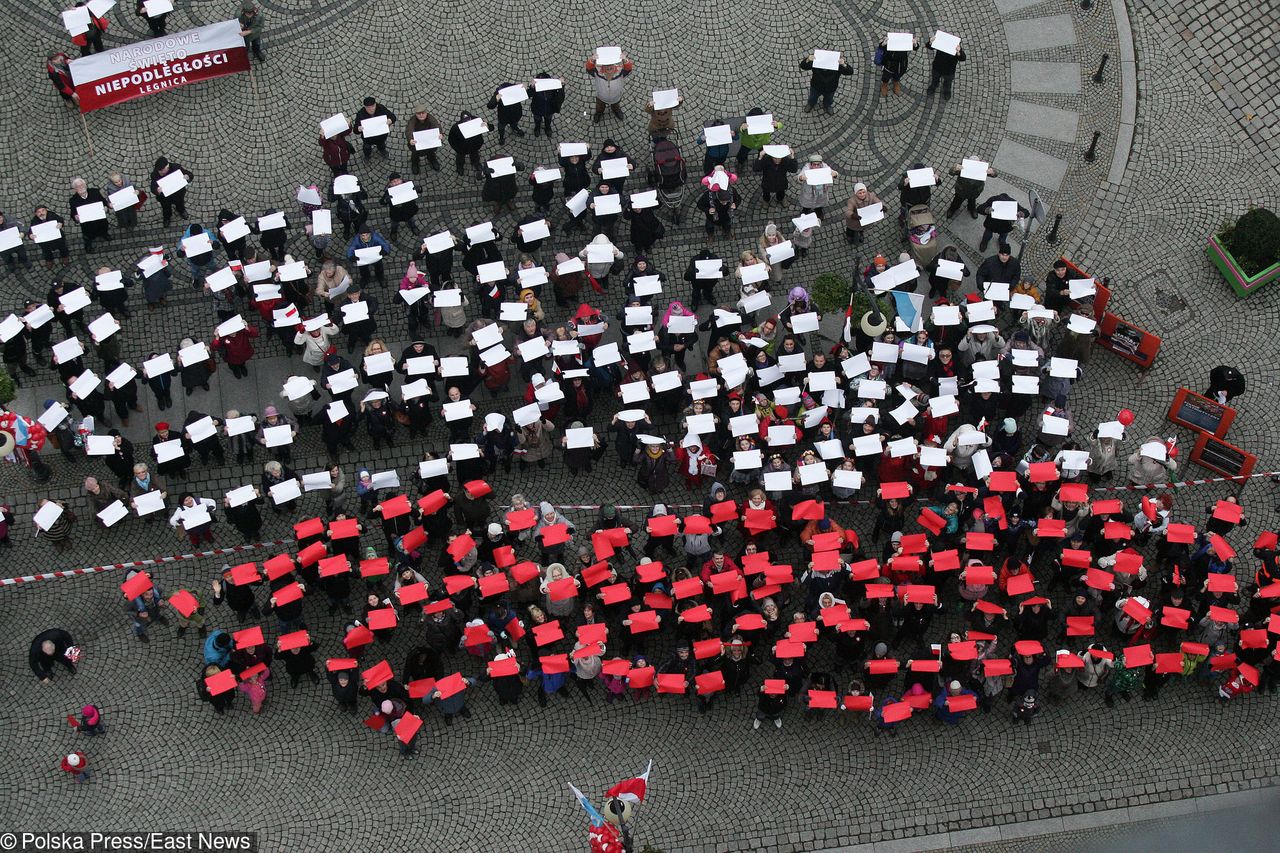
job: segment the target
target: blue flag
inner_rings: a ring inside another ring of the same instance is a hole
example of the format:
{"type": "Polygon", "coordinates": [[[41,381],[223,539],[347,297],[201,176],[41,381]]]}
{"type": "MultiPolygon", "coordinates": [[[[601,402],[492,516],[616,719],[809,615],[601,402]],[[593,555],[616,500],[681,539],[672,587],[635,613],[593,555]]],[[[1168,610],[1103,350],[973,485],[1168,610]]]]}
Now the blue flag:
{"type": "Polygon", "coordinates": [[[604,818],[581,791],[571,784],[568,785],[580,804],[587,813],[592,826],[599,827],[605,822],[604,818]]]}
{"type": "Polygon", "coordinates": [[[913,332],[919,331],[923,328],[922,311],[925,296],[913,292],[891,291],[894,301],[897,314],[903,323],[913,332]]]}

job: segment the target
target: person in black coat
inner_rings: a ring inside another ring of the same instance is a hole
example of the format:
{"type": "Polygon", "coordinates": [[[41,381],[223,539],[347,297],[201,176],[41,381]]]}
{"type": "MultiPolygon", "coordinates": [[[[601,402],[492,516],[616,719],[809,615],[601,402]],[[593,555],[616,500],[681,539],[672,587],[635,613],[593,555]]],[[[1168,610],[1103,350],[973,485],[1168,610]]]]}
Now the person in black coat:
{"type": "Polygon", "coordinates": [[[69,206],[72,216],[80,225],[85,253],[91,253],[96,240],[112,241],[109,229],[109,220],[105,218],[87,222],[81,222],[79,216],[79,208],[96,203],[103,203],[104,213],[107,206],[105,197],[99,188],[89,188],[83,178],[74,178],[71,183],[73,191],[69,201],[69,206]]]}
{"type": "Polygon", "coordinates": [[[371,96],[364,98],[362,106],[354,115],[351,124],[357,134],[362,137],[363,156],[364,160],[369,160],[372,150],[376,147],[383,157],[387,157],[386,142],[391,133],[367,137],[363,132],[361,122],[379,116],[387,117],[389,125],[394,125],[397,119],[396,115],[371,96]]]}
{"type": "Polygon", "coordinates": [[[232,507],[229,501],[224,496],[224,511],[227,519],[237,530],[243,538],[246,544],[255,542],[261,531],[263,524],[263,520],[259,508],[264,501],[264,497],[259,496],[254,499],[238,506],[232,507]]]}
{"type": "Polygon", "coordinates": [[[376,396],[360,403],[359,410],[364,420],[367,431],[373,443],[374,451],[380,450],[384,443],[389,448],[394,447],[394,438],[396,430],[395,410],[383,391],[382,397],[376,396]]]}
{"type": "Polygon", "coordinates": [[[709,248],[704,248],[691,258],[684,274],[684,280],[690,284],[691,290],[690,309],[696,311],[703,303],[715,305],[714,287],[719,279],[702,279],[697,277],[697,261],[715,260],[721,262],[721,272],[724,270],[723,260],[709,248]]]}
{"type": "Polygon", "coordinates": [[[823,107],[828,116],[833,113],[833,102],[841,77],[853,75],[853,67],[841,56],[837,69],[814,68],[815,55],[811,54],[799,63],[800,70],[812,72],[805,112],[812,112],[821,96],[823,107]]]}
{"type": "Polygon", "coordinates": [[[382,205],[389,208],[389,218],[390,222],[389,237],[394,239],[401,225],[406,223],[416,236],[420,231],[416,218],[419,208],[416,200],[396,204],[392,203],[390,191],[392,187],[402,185],[404,181],[400,173],[392,172],[388,177],[388,181],[381,199],[382,205]]]}
{"type": "Polygon", "coordinates": [[[911,52],[918,50],[919,43],[913,34],[911,50],[888,51],[888,41],[887,37],[880,42],[879,47],[882,52],[880,96],[888,95],[890,83],[892,83],[894,95],[901,94],[901,87],[900,80],[907,70],[911,52]]]}
{"type": "Polygon", "coordinates": [[[66,656],[67,651],[75,645],[72,635],[64,629],[54,628],[40,633],[31,642],[29,650],[29,667],[41,683],[49,683],[53,677],[53,668],[55,664],[63,665],[72,675],[76,673],[75,663],[66,656]]]}
{"type": "MultiPolygon", "coordinates": [[[[69,252],[64,231],[60,237],[37,244],[41,252],[41,256],[47,269],[53,269],[53,258],[55,253],[60,257],[64,265],[70,265],[69,252]]],[[[29,224],[29,228],[48,222],[62,223],[61,217],[51,211],[45,205],[40,205],[35,208],[33,216],[29,224]]]]}
{"type": "Polygon", "coordinates": [[[169,227],[174,209],[185,219],[189,217],[185,206],[186,188],[177,191],[166,196],[159,191],[159,180],[172,172],[182,172],[189,183],[193,178],[193,174],[185,167],[180,164],[170,162],[166,157],[159,157],[155,162],[150,177],[151,190],[161,204],[163,225],[169,227]]]}
{"type": "Polygon", "coordinates": [[[73,395],[70,387],[78,377],[72,375],[67,382],[67,396],[68,404],[74,406],[80,413],[82,417],[93,417],[96,424],[111,425],[106,416],[106,399],[99,387],[81,397],[73,395]]]}
{"type": "Polygon", "coordinates": [[[356,712],[360,690],[356,673],[352,670],[329,671],[327,675],[334,698],[343,709],[350,713],[356,712]]]}
{"type": "Polygon", "coordinates": [[[344,230],[344,239],[350,239],[352,234],[364,232],[368,216],[368,211],[366,203],[368,196],[363,189],[355,192],[332,194],[334,200],[332,208],[333,212],[342,223],[344,230]]]}
{"type": "Polygon", "coordinates": [[[768,155],[762,149],[752,169],[761,174],[761,190],[766,207],[772,204],[771,196],[776,198],[777,203],[784,204],[786,190],[790,182],[790,176],[798,171],[798,164],[794,156],[776,157],[768,155]]]}
{"type": "Polygon", "coordinates": [[[513,163],[516,173],[495,176],[492,172],[492,168],[487,167],[481,194],[482,200],[493,205],[493,215],[497,216],[503,208],[514,213],[514,201],[519,189],[518,177],[524,166],[518,160],[513,163]]]}
{"type": "Polygon", "coordinates": [[[479,154],[484,144],[483,134],[478,134],[469,138],[465,137],[461,130],[461,125],[475,118],[471,113],[463,111],[460,115],[458,120],[451,128],[448,135],[449,144],[455,150],[455,164],[458,175],[463,175],[465,161],[469,160],[474,170],[478,180],[484,178],[484,172],[481,166],[479,154]]]}
{"type": "Polygon", "coordinates": [[[958,63],[968,60],[963,47],[959,47],[956,53],[952,54],[936,49],[933,44],[929,44],[928,49],[934,52],[931,67],[930,82],[927,91],[927,95],[934,95],[941,81],[943,100],[950,100],[952,96],[952,87],[958,63]]]}
{"type": "Polygon", "coordinates": [[[712,239],[718,227],[726,238],[733,238],[733,215],[741,201],[740,196],[735,187],[715,189],[709,187],[700,195],[697,201],[698,208],[703,211],[705,219],[705,230],[708,240],[712,239]]]}
{"type": "Polygon", "coordinates": [[[996,255],[985,258],[976,271],[976,281],[978,292],[982,294],[985,284],[992,282],[1007,283],[1013,285],[1021,282],[1021,269],[1020,262],[1012,256],[1009,245],[1002,240],[998,245],[996,255]]]}
{"type": "Polygon", "coordinates": [[[657,241],[665,235],[665,227],[656,214],[656,207],[648,207],[636,209],[624,204],[624,211],[623,216],[631,222],[631,238],[636,255],[646,255],[651,254],[657,241]]]}
{"type": "Polygon", "coordinates": [[[3,349],[2,358],[6,368],[17,384],[21,384],[17,374],[18,370],[27,375],[34,375],[35,372],[28,362],[28,331],[24,325],[16,334],[3,343],[3,349]]]}
{"type": "MultiPolygon", "coordinates": [[[[978,213],[985,217],[983,234],[979,246],[979,251],[986,251],[992,235],[998,235],[1001,242],[1005,242],[1017,223],[1017,220],[996,219],[993,214],[994,203],[998,201],[1016,201],[1006,193],[1000,193],[990,197],[981,203],[978,208],[978,213]]],[[[1017,218],[1022,219],[1030,215],[1027,209],[1018,204],[1017,209],[1017,218]]],[[[1046,308],[1048,306],[1046,297],[1046,308]]]]}
{"type": "Polygon", "coordinates": [[[552,136],[552,118],[561,111],[565,96],[563,78],[559,79],[560,87],[539,92],[537,88],[536,80],[550,80],[555,79],[545,72],[540,72],[536,75],[534,84],[528,87],[530,99],[530,110],[534,117],[534,137],[544,130],[547,137],[552,136]]]}
{"type": "Polygon", "coordinates": [[[296,687],[304,676],[309,677],[313,684],[320,682],[316,670],[315,645],[311,643],[303,647],[290,649],[280,653],[290,680],[290,687],[296,687]]]}
{"type": "Polygon", "coordinates": [[[505,82],[498,85],[487,104],[488,109],[496,110],[497,120],[497,128],[500,144],[505,144],[506,130],[509,127],[514,135],[521,137],[525,136],[525,131],[518,126],[523,114],[522,100],[512,104],[503,103],[499,95],[501,90],[516,85],[509,82],[505,82]]]}

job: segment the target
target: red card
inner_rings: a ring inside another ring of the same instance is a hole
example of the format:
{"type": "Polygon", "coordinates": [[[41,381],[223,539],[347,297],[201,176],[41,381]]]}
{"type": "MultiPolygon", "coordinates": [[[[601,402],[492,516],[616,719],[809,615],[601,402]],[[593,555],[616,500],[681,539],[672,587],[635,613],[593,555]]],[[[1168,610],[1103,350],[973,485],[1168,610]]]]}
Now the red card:
{"type": "Polygon", "coordinates": [[[1150,644],[1142,644],[1144,645],[1129,646],[1124,649],[1125,664],[1126,668],[1135,668],[1149,665],[1154,662],[1154,657],[1150,644]]]}
{"type": "Polygon", "coordinates": [[[738,510],[736,502],[731,500],[727,500],[718,503],[712,504],[710,508],[712,523],[718,524],[734,520],[738,517],[738,510]]]}
{"type": "Polygon", "coordinates": [[[611,579],[611,569],[607,561],[601,561],[591,565],[582,571],[581,578],[584,584],[589,588],[595,587],[611,579]]]}
{"type": "MultiPolygon", "coordinates": [[[[398,588],[396,592],[401,605],[408,605],[423,601],[428,597],[428,590],[426,584],[422,582],[416,582],[416,583],[404,585],[398,588]]],[[[496,576],[505,580],[505,576],[501,575],[496,576]]]]}
{"type": "Polygon", "coordinates": [[[689,515],[684,518],[684,532],[687,534],[700,535],[708,535],[712,534],[712,526],[710,521],[707,517],[700,515],[689,515]]]}
{"type": "Polygon", "coordinates": [[[1194,525],[1178,523],[1170,523],[1167,528],[1165,535],[1168,542],[1173,543],[1190,544],[1194,542],[1196,534],[1196,529],[1194,525]]]}
{"type": "Polygon", "coordinates": [[[632,635],[657,630],[659,627],[659,615],[654,611],[649,610],[645,611],[640,611],[630,614],[628,618],[630,631],[632,635]]]}
{"type": "Polygon", "coordinates": [[[1059,488],[1058,494],[1059,500],[1064,502],[1083,503],[1088,502],[1088,486],[1082,483],[1064,483],[1059,488]]]}
{"type": "Polygon", "coordinates": [[[900,722],[910,717],[914,711],[912,707],[907,701],[903,701],[884,705],[882,709],[882,717],[884,723],[889,724],[900,722]]]}
{"type": "Polygon", "coordinates": [[[1017,492],[1020,488],[1017,472],[1009,471],[993,471],[988,477],[988,486],[991,491],[998,492],[1017,492]]]}
{"type": "Polygon", "coordinates": [[[559,523],[542,528],[539,534],[542,539],[543,547],[551,547],[568,542],[571,538],[567,524],[563,523],[559,523]]]}
{"type": "Polygon", "coordinates": [[[591,538],[593,551],[597,559],[602,560],[606,560],[615,555],[616,551],[605,531],[597,531],[592,534],[591,538]]]}
{"type": "Polygon", "coordinates": [[[1035,462],[1028,465],[1028,479],[1033,483],[1051,482],[1059,478],[1058,472],[1054,462],[1035,462]]]}
{"type": "Polygon", "coordinates": [[[496,567],[503,569],[511,567],[517,562],[513,546],[501,546],[493,549],[493,562],[496,567]]]}
{"type": "Polygon", "coordinates": [[[995,583],[996,575],[993,567],[984,565],[970,565],[963,570],[964,583],[969,586],[976,586],[991,585],[995,583]]]}
{"type": "Polygon", "coordinates": [[[756,509],[748,507],[745,511],[745,520],[744,525],[750,532],[755,533],[776,528],[776,520],[774,512],[769,509],[756,509]]]}
{"type": "Polygon", "coordinates": [[[636,574],[641,583],[655,583],[665,578],[666,572],[662,564],[657,562],[650,562],[636,565],[636,574]]]}
{"type": "Polygon", "coordinates": [[[547,585],[547,593],[550,600],[554,602],[564,601],[576,597],[578,590],[577,584],[571,576],[553,581],[547,585]]]}
{"type": "Polygon", "coordinates": [[[920,603],[934,605],[938,603],[936,588],[930,585],[916,584],[902,584],[897,588],[903,603],[920,603]]]}
{"type": "Polygon", "coordinates": [[[1121,611],[1139,624],[1145,624],[1151,617],[1151,610],[1145,606],[1135,597],[1130,597],[1126,601],[1121,611]]]}
{"type": "Polygon", "coordinates": [[[1094,515],[1104,515],[1117,513],[1123,511],[1123,505],[1121,500],[1117,499],[1106,499],[1104,500],[1094,500],[1091,505],[1091,510],[1094,515]]]}
{"type": "Polygon", "coordinates": [[[396,495],[381,502],[378,506],[381,516],[385,519],[392,519],[407,514],[411,511],[411,505],[407,496],[403,495],[396,495]]]}
{"type": "Polygon", "coordinates": [[[871,659],[866,661],[866,668],[869,673],[873,675],[884,675],[897,673],[899,669],[899,661],[892,658],[884,659],[871,659]]]}
{"type": "Polygon", "coordinates": [[[1069,652],[1057,654],[1055,660],[1057,668],[1064,669],[1080,669],[1084,668],[1084,663],[1083,659],[1076,655],[1069,652]]]}
{"type": "Polygon", "coordinates": [[[539,577],[541,573],[539,568],[535,563],[528,561],[523,561],[510,568],[512,578],[517,585],[523,584],[539,577]]]}
{"type": "Polygon", "coordinates": [[[1028,572],[1024,572],[1019,574],[1008,577],[1006,586],[1007,592],[1010,596],[1025,595],[1033,592],[1035,587],[1034,577],[1028,572]]]}
{"type": "Polygon", "coordinates": [[[656,676],[657,686],[657,692],[661,694],[682,694],[686,692],[687,688],[687,680],[685,674],[660,674],[656,676]]]}
{"type": "Polygon", "coordinates": [[[1217,573],[1211,573],[1207,575],[1207,591],[1215,593],[1225,593],[1232,594],[1237,592],[1238,586],[1235,577],[1229,574],[1217,573]]]}
{"type": "Polygon", "coordinates": [[[1061,519],[1045,518],[1041,518],[1036,521],[1035,529],[1037,534],[1041,537],[1046,538],[1065,538],[1066,534],[1065,521],[1061,519]]]}
{"type": "Polygon", "coordinates": [[[1035,640],[1020,640],[1015,642],[1014,647],[1015,652],[1019,655],[1030,656],[1041,654],[1044,652],[1043,644],[1039,641],[1035,640]]]}
{"type": "Polygon", "coordinates": [[[881,497],[885,499],[905,499],[911,495],[911,488],[909,484],[905,482],[890,482],[881,484],[880,490],[881,497]]]}
{"type": "Polygon", "coordinates": [[[766,622],[760,614],[752,613],[743,613],[736,617],[733,630],[741,632],[746,632],[766,629],[766,622]]]}
{"type": "Polygon", "coordinates": [[[455,672],[437,681],[436,688],[442,699],[447,699],[465,690],[467,686],[466,681],[459,673],[455,672]]]}
{"type": "Polygon", "coordinates": [[[1061,561],[1064,566],[1073,568],[1088,569],[1092,562],[1092,557],[1091,552],[1081,549],[1076,549],[1064,548],[1062,552],[1061,561]]]}
{"type": "Polygon", "coordinates": [[[839,549],[844,543],[844,538],[841,534],[834,531],[830,531],[825,533],[815,533],[810,540],[810,545],[813,551],[827,551],[839,549]]]}
{"type": "Polygon", "coordinates": [[[329,535],[331,540],[338,540],[356,537],[360,535],[360,525],[358,519],[339,519],[331,522],[329,526],[329,535]]]}
{"type": "Polygon", "coordinates": [[[150,591],[153,587],[152,581],[148,573],[144,572],[138,572],[119,586],[126,599],[132,600],[150,591]]]}
{"type": "Polygon", "coordinates": [[[920,558],[915,556],[899,555],[890,558],[888,567],[890,572],[897,574],[917,574],[921,572],[923,568],[923,564],[920,558]]]}
{"type": "Polygon", "coordinates": [[[412,528],[401,538],[400,545],[405,552],[411,552],[417,549],[427,541],[426,529],[419,525],[412,528]]]}
{"type": "Polygon", "coordinates": [[[578,640],[582,643],[588,645],[595,643],[605,643],[607,639],[608,629],[607,625],[603,623],[591,623],[577,626],[575,633],[578,640]]]}
{"type": "Polygon", "coordinates": [[[1214,656],[1209,659],[1213,671],[1218,672],[1233,669],[1237,664],[1238,660],[1236,654],[1225,654],[1223,655],[1214,656]]]}
{"type": "Polygon", "coordinates": [[[643,603],[651,609],[656,610],[669,610],[673,609],[673,599],[669,596],[663,593],[657,592],[649,592],[644,595],[643,599],[643,603]]]}
{"type": "Polygon", "coordinates": [[[609,675],[615,677],[626,677],[632,669],[632,665],[630,661],[620,658],[615,658],[603,662],[602,667],[603,674],[609,675]]]}
{"type": "Polygon", "coordinates": [[[424,515],[431,515],[437,512],[447,504],[448,498],[445,492],[440,489],[436,490],[418,499],[416,503],[420,511],[424,515]]]}
{"type": "Polygon", "coordinates": [[[763,692],[769,695],[782,695],[786,693],[787,689],[787,682],[782,679],[765,679],[762,686],[763,692]]]}
{"type": "Polygon", "coordinates": [[[935,572],[942,571],[951,571],[958,570],[960,566],[959,555],[958,550],[952,549],[951,550],[932,552],[931,557],[932,567],[935,572]]]}
{"type": "Polygon", "coordinates": [[[839,604],[829,607],[821,608],[820,618],[824,625],[828,627],[834,627],[838,626],[851,618],[851,613],[847,605],[843,604],[839,604]]]}
{"type": "Polygon", "coordinates": [[[239,677],[240,681],[248,681],[257,676],[267,671],[267,664],[260,662],[240,672],[239,677]]]}
{"type": "Polygon", "coordinates": [[[303,648],[310,644],[310,640],[308,632],[305,629],[296,631],[283,635],[278,638],[278,647],[280,651],[288,651],[297,648],[303,648]]]}
{"type": "Polygon", "coordinates": [[[1216,533],[1210,533],[1209,538],[1210,542],[1219,558],[1223,560],[1231,560],[1236,554],[1235,550],[1226,541],[1223,537],[1216,533]]]}
{"type": "Polygon", "coordinates": [[[736,571],[730,570],[710,575],[708,582],[713,594],[720,594],[745,592],[745,582],[742,576],[736,571]]]}
{"type": "Polygon", "coordinates": [[[303,596],[303,591],[300,585],[296,582],[292,582],[274,591],[271,596],[274,600],[276,605],[281,606],[300,600],[303,596]]]}
{"type": "Polygon", "coordinates": [[[675,582],[672,586],[672,593],[674,598],[679,600],[695,596],[701,594],[704,590],[702,581],[697,577],[692,577],[675,582]]]}
{"type": "Polygon", "coordinates": [[[966,548],[970,550],[993,551],[995,547],[995,539],[994,534],[974,532],[968,532],[966,535],[966,548]]]}
{"type": "Polygon", "coordinates": [[[700,660],[716,657],[720,655],[723,647],[722,641],[717,638],[713,638],[707,640],[695,641],[693,645],[694,658],[700,660]]]}
{"type": "Polygon", "coordinates": [[[1116,554],[1115,572],[1132,575],[1138,573],[1141,568],[1143,561],[1142,555],[1127,549],[1116,554]]]}
{"type": "Polygon", "coordinates": [[[322,542],[317,542],[309,545],[300,551],[297,556],[298,564],[303,567],[307,567],[316,563],[328,554],[327,546],[322,542]]]}
{"type": "Polygon", "coordinates": [[[851,578],[856,581],[865,581],[874,579],[880,577],[880,566],[874,559],[867,559],[851,564],[850,569],[851,578]]]}
{"type": "Polygon", "coordinates": [[[1208,614],[1211,620],[1214,621],[1229,624],[1237,624],[1239,621],[1239,614],[1234,610],[1230,608],[1214,605],[1210,605],[1208,614]]]}
{"type": "Polygon", "coordinates": [[[331,658],[327,660],[327,671],[333,672],[351,669],[355,669],[358,665],[358,661],[354,658],[331,658]]]}
{"type": "Polygon", "coordinates": [[[792,516],[793,520],[820,520],[825,516],[826,512],[825,503],[820,501],[812,500],[805,500],[798,503],[793,507],[792,516]]]}
{"type": "Polygon", "coordinates": [[[321,518],[315,517],[298,522],[293,525],[296,539],[300,540],[314,536],[321,535],[325,529],[325,524],[321,518]]]}
{"type": "Polygon", "coordinates": [[[1089,568],[1086,573],[1085,580],[1085,584],[1091,588],[1103,591],[1109,591],[1114,588],[1114,575],[1110,572],[1096,568],[1089,568]]]}
{"type": "Polygon", "coordinates": [[[1218,500],[1215,505],[1212,512],[1212,518],[1237,525],[1243,518],[1243,506],[1234,502],[1223,500],[1218,500]]]}
{"type": "Polygon", "coordinates": [[[920,555],[926,553],[929,549],[929,542],[926,534],[909,534],[903,536],[900,543],[902,547],[904,555],[920,555]]]}
{"type": "Polygon", "coordinates": [[[410,712],[406,712],[395,724],[394,729],[397,739],[406,745],[410,743],[419,731],[422,725],[422,719],[418,716],[410,712]]]}
{"type": "Polygon", "coordinates": [[[648,519],[647,524],[647,529],[650,535],[658,537],[674,536],[678,532],[679,522],[678,518],[673,515],[664,515],[648,519]]]}
{"type": "Polygon", "coordinates": [[[229,572],[232,583],[239,586],[250,584],[260,581],[260,577],[256,562],[249,562],[232,567],[229,572]]]}
{"type": "Polygon", "coordinates": [[[788,640],[780,640],[775,644],[773,652],[775,656],[780,659],[794,659],[803,658],[806,653],[806,648],[803,642],[788,640]]]}
{"type": "Polygon", "coordinates": [[[913,659],[909,661],[909,669],[914,672],[924,672],[935,673],[940,672],[942,663],[939,659],[913,659]]]}
{"type": "Polygon", "coordinates": [[[988,659],[983,661],[983,669],[985,677],[996,677],[1012,675],[1012,662],[1008,659],[988,659]]]}
{"type": "Polygon", "coordinates": [[[1119,540],[1126,540],[1132,538],[1133,532],[1130,525],[1122,522],[1108,520],[1104,522],[1103,531],[1103,535],[1105,539],[1114,541],[1119,540]]]}
{"type": "Polygon", "coordinates": [[[319,561],[319,573],[321,577],[328,577],[345,573],[350,572],[351,569],[348,558],[345,554],[339,554],[334,556],[325,558],[319,561]]]}
{"type": "Polygon", "coordinates": [[[891,598],[895,596],[895,591],[892,585],[873,583],[866,586],[864,594],[867,599],[872,599],[891,598]]]}
{"type": "Polygon", "coordinates": [[[808,707],[812,709],[830,709],[835,710],[838,706],[838,697],[836,691],[830,691],[810,689],[808,692],[808,707]]]}
{"type": "Polygon", "coordinates": [[[706,605],[699,605],[680,612],[680,617],[687,623],[699,623],[709,621],[712,615],[710,608],[706,605]]]}
{"type": "Polygon", "coordinates": [[[1180,647],[1183,654],[1192,656],[1207,657],[1209,654],[1209,646],[1203,643],[1184,641],[1180,647]]]}
{"type": "Polygon", "coordinates": [[[629,686],[635,689],[645,689],[651,687],[655,682],[656,669],[651,666],[640,668],[634,668],[626,675],[629,686]]]}
{"type": "Polygon", "coordinates": [[[698,695],[708,695],[725,690],[725,680],[722,672],[717,670],[695,676],[696,691],[698,695]]]}
{"type": "Polygon", "coordinates": [[[1071,637],[1082,636],[1093,636],[1095,633],[1095,619],[1091,616],[1066,616],[1067,636],[1071,637]]]}
{"type": "Polygon", "coordinates": [[[409,697],[413,699],[420,699],[428,696],[436,688],[437,679],[428,677],[411,681],[406,686],[409,697]]]}
{"type": "Polygon", "coordinates": [[[467,574],[445,575],[442,580],[448,595],[453,595],[476,586],[477,582],[475,576],[467,574]]]}
{"type": "Polygon", "coordinates": [[[751,596],[754,600],[761,601],[765,598],[773,597],[781,592],[781,586],[774,584],[767,584],[754,588],[751,593],[751,596]]]}
{"type": "Polygon", "coordinates": [[[525,509],[523,510],[511,511],[506,514],[506,520],[509,531],[517,532],[532,528],[536,526],[537,520],[535,509],[525,509]]]}
{"type": "Polygon", "coordinates": [[[975,602],[975,606],[980,612],[993,615],[1000,615],[1006,612],[1004,608],[994,602],[982,599],[975,602]]]}
{"type": "Polygon", "coordinates": [[[376,713],[363,720],[363,724],[372,731],[379,732],[388,724],[388,719],[379,713],[376,713]]]}
{"type": "Polygon", "coordinates": [[[628,584],[620,582],[606,586],[600,588],[599,592],[604,604],[611,605],[631,600],[632,592],[628,584]]]}
{"type": "Polygon", "coordinates": [[[871,711],[874,705],[874,698],[869,695],[861,695],[855,696],[845,696],[842,703],[845,710],[859,712],[867,712],[871,711]]]}
{"type": "Polygon", "coordinates": [[[230,669],[225,669],[213,675],[205,677],[204,682],[209,693],[215,696],[236,688],[236,676],[230,669]]]}
{"type": "Polygon", "coordinates": [[[977,697],[972,694],[963,694],[946,696],[945,703],[949,711],[955,713],[975,710],[978,706],[977,697]]]}
{"type": "Polygon", "coordinates": [[[367,615],[366,620],[368,627],[373,630],[384,630],[396,628],[397,623],[397,617],[394,608],[390,607],[386,607],[369,611],[367,615]]]}
{"type": "Polygon", "coordinates": [[[1162,674],[1181,674],[1183,665],[1183,657],[1181,652],[1174,652],[1172,653],[1163,653],[1155,655],[1155,672],[1162,674]]]}
{"type": "Polygon", "coordinates": [[[365,625],[357,625],[347,632],[343,640],[344,647],[349,651],[353,651],[358,648],[368,644],[373,641],[374,637],[371,631],[365,625]]]}
{"type": "Polygon", "coordinates": [[[526,632],[523,625],[518,618],[513,617],[504,625],[504,630],[510,638],[513,643],[517,642],[525,636],[526,632]]]}
{"type": "MultiPolygon", "coordinates": [[[[1253,544],[1253,548],[1264,550],[1271,550],[1276,548],[1277,544],[1280,544],[1280,537],[1274,531],[1263,531],[1258,536],[1253,544]]],[[[1181,525],[1187,527],[1191,527],[1191,525],[1181,525]]]]}
{"type": "Polygon", "coordinates": [[[367,559],[361,560],[360,565],[360,573],[362,578],[367,578],[389,574],[390,570],[388,557],[376,557],[367,559]]]}
{"type": "Polygon", "coordinates": [[[940,534],[945,527],[947,523],[945,519],[929,508],[924,507],[917,518],[917,522],[935,535],[940,534]]]}
{"type": "Polygon", "coordinates": [[[373,689],[380,685],[389,681],[393,678],[393,672],[389,663],[384,659],[373,666],[367,669],[362,672],[362,679],[366,689],[373,689]]]}
{"type": "Polygon", "coordinates": [[[535,625],[531,628],[537,646],[543,646],[563,639],[564,635],[559,620],[554,620],[535,625]]]}
{"type": "Polygon", "coordinates": [[[199,605],[198,601],[193,594],[184,589],[180,589],[171,596],[168,600],[169,605],[184,617],[188,618],[198,609],[199,605]]]}
{"type": "Polygon", "coordinates": [[[263,567],[268,579],[273,580],[284,575],[287,575],[295,570],[295,565],[293,557],[288,554],[281,554],[272,557],[264,562],[263,567]]]}
{"type": "Polygon", "coordinates": [[[464,488],[468,496],[473,499],[477,499],[483,497],[492,493],[492,487],[482,479],[465,482],[464,488]]]}
{"type": "Polygon", "coordinates": [[[473,549],[476,545],[474,538],[468,533],[461,533],[448,544],[447,549],[448,553],[455,561],[459,561],[473,549]]]}
{"type": "Polygon", "coordinates": [[[235,648],[239,650],[253,647],[263,645],[265,641],[261,626],[252,626],[250,627],[233,633],[233,638],[235,641],[235,648]]]}

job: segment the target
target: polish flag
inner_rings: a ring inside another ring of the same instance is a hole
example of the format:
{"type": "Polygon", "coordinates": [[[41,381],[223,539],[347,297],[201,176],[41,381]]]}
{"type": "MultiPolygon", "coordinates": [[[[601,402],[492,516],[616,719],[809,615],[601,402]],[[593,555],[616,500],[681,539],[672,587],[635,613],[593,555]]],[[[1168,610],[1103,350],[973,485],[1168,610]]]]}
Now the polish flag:
{"type": "Polygon", "coordinates": [[[606,797],[620,799],[634,803],[643,802],[647,791],[647,784],[652,766],[652,760],[650,759],[645,771],[639,776],[625,780],[616,784],[606,792],[606,797]]]}

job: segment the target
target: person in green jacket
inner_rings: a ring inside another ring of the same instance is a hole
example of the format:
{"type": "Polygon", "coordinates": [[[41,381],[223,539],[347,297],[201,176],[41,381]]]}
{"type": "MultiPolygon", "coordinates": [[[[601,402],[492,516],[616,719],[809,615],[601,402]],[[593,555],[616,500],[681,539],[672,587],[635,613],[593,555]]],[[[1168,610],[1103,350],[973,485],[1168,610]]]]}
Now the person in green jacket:
{"type": "MultiPolygon", "coordinates": [[[[739,169],[752,156],[758,157],[759,153],[764,146],[770,143],[773,133],[750,134],[745,120],[739,127],[739,140],[740,146],[736,156],[739,169]]],[[[754,107],[747,113],[748,117],[766,115],[761,107],[754,107]]],[[[782,129],[782,123],[774,120],[773,125],[774,131],[782,129]]]]}
{"type": "Polygon", "coordinates": [[[241,34],[244,38],[246,46],[251,49],[255,57],[261,62],[265,62],[266,58],[262,51],[261,42],[263,23],[263,18],[253,0],[244,0],[241,13],[238,19],[241,29],[241,34]]]}

